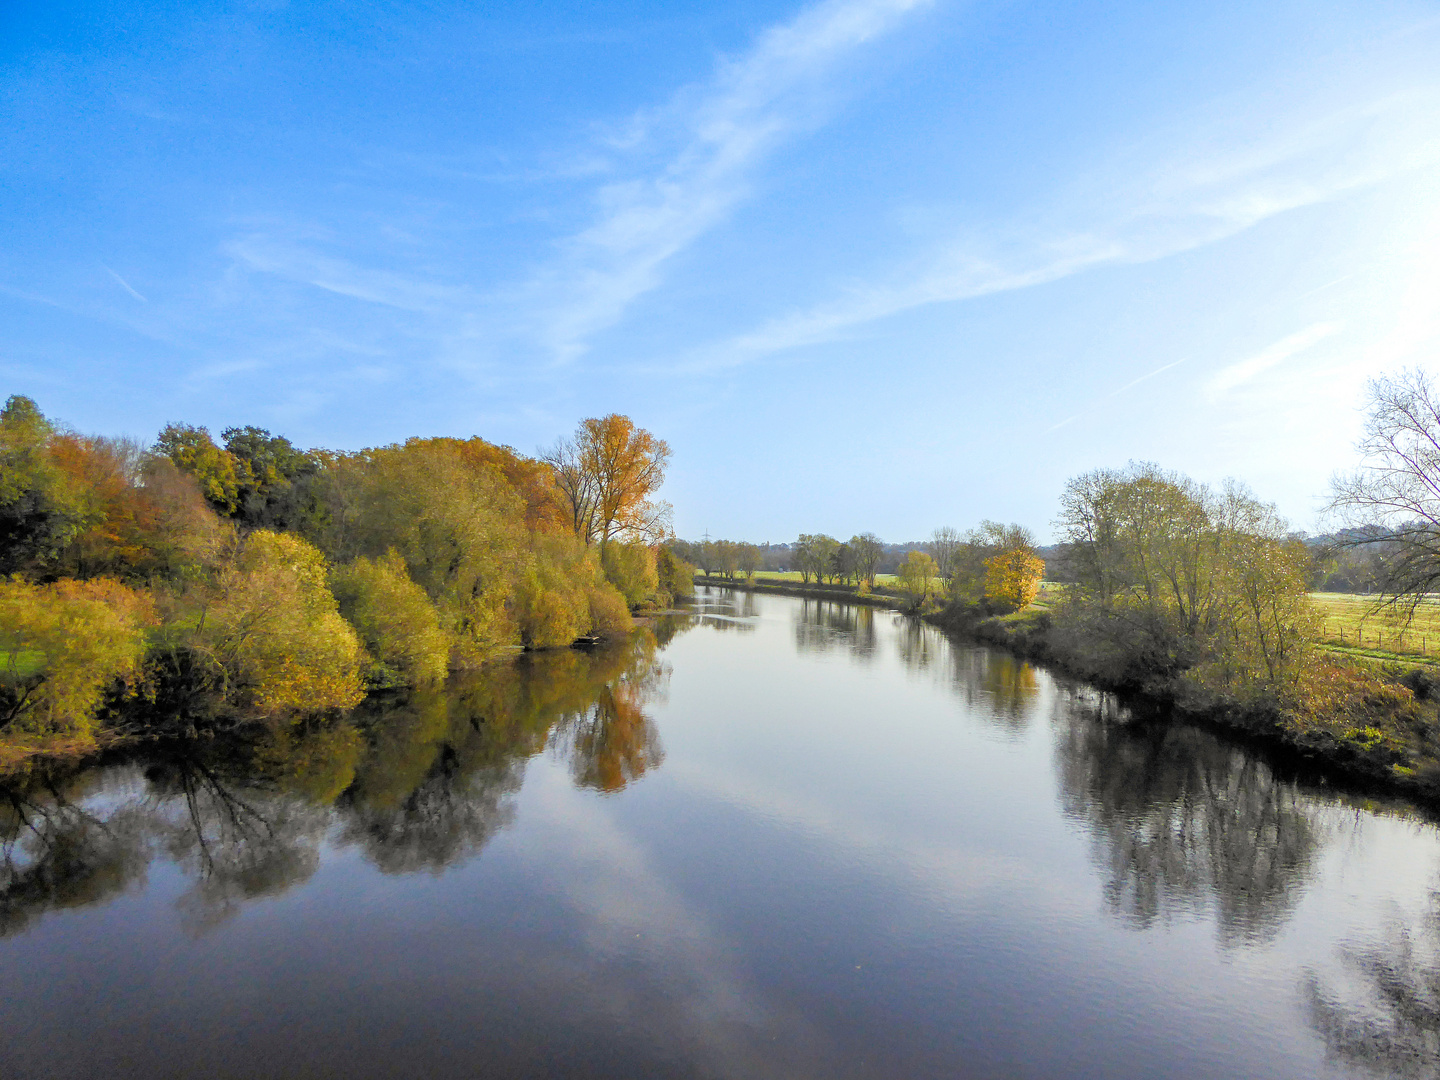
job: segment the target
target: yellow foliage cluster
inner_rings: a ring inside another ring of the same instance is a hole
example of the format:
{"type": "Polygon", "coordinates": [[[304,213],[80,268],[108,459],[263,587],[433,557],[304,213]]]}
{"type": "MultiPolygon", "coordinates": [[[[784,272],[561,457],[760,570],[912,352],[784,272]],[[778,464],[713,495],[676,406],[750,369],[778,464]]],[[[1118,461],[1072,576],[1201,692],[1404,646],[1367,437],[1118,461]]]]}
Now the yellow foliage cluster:
{"type": "Polygon", "coordinates": [[[1045,568],[1045,562],[1030,548],[1014,548],[997,554],[985,561],[985,597],[1016,610],[1029,606],[1038,595],[1045,568]]]}
{"type": "Polygon", "coordinates": [[[328,584],[328,569],[324,555],[300,537],[259,529],[248,537],[235,562],[220,575],[217,600],[209,607],[193,644],[219,666],[232,687],[248,692],[254,706],[262,712],[311,711],[352,707],[363,698],[362,669],[363,651],[356,633],[340,614],[328,584]]]}
{"type": "Polygon", "coordinates": [[[4,725],[38,733],[60,733],[92,738],[97,714],[107,691],[116,686],[133,687],[139,677],[147,643],[147,630],[158,622],[152,601],[113,579],[67,580],[39,587],[14,579],[0,582],[0,651],[5,667],[0,673],[4,725]]]}
{"type": "Polygon", "coordinates": [[[331,584],[342,614],[360,635],[372,658],[381,668],[372,675],[372,682],[383,684],[394,682],[413,685],[443,678],[448,668],[450,642],[439,626],[437,612],[422,588],[409,577],[403,558],[392,548],[377,560],[359,556],[348,565],[331,570],[331,584]]]}

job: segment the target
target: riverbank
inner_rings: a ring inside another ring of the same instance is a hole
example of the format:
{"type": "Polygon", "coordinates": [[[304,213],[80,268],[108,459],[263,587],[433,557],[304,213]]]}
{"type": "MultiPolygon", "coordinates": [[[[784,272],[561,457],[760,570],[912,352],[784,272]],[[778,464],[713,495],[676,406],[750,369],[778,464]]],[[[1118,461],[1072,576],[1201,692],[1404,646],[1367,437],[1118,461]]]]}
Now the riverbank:
{"type": "MultiPolygon", "coordinates": [[[[1284,701],[1270,694],[1250,698],[1219,692],[1183,675],[1119,684],[1092,660],[1094,651],[1072,631],[1057,625],[1049,611],[1034,608],[1008,615],[990,615],[975,605],[953,603],[919,617],[940,629],[1005,651],[1113,693],[1131,708],[1151,716],[1164,715],[1222,731],[1278,756],[1328,782],[1376,795],[1397,796],[1440,809],[1440,677],[1421,669],[1403,670],[1397,665],[1366,670],[1328,652],[1316,651],[1314,684],[1306,701],[1284,701]]],[[[909,599],[884,588],[858,595],[854,586],[734,581],[697,575],[696,584],[905,610],[909,599]]]]}
{"type": "Polygon", "coordinates": [[[855,586],[839,584],[780,582],[757,579],[753,581],[728,579],[720,577],[697,574],[694,581],[697,585],[736,589],[749,592],[841,602],[903,611],[908,605],[908,599],[899,593],[880,586],[867,593],[860,593],[855,586]]]}
{"type": "Polygon", "coordinates": [[[1153,678],[1140,685],[1117,685],[1091,660],[1092,650],[1071,630],[1057,624],[1049,612],[1032,610],[1004,616],[990,616],[968,605],[953,604],[924,617],[934,625],[1040,663],[1110,692],[1151,714],[1159,713],[1222,730],[1264,747],[1325,780],[1373,794],[1402,797],[1440,809],[1440,744],[1434,739],[1440,727],[1440,684],[1425,670],[1370,670],[1350,665],[1319,649],[1313,658],[1313,676],[1303,692],[1290,700],[1271,694],[1244,697],[1211,688],[1186,675],[1153,678]]]}

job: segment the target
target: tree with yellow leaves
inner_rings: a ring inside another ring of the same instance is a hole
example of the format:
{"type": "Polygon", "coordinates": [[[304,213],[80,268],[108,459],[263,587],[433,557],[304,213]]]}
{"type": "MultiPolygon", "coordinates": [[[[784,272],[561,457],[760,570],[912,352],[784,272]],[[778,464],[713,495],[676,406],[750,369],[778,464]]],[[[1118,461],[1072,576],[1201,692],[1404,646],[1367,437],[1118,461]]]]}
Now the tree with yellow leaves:
{"type": "Polygon", "coordinates": [[[563,440],[541,457],[550,467],[575,534],[588,544],[598,544],[603,550],[613,538],[654,544],[669,533],[671,509],[668,503],[650,500],[663,483],[670,452],[668,444],[620,414],[582,420],[572,440],[563,440]]]}
{"type": "Polygon", "coordinates": [[[932,556],[923,551],[911,550],[897,568],[897,578],[901,589],[911,596],[913,606],[918,610],[930,596],[938,568],[932,556]]]}
{"type": "Polygon", "coordinates": [[[1006,549],[986,560],[985,597],[992,602],[1016,610],[1026,607],[1037,598],[1045,567],[1044,561],[1029,544],[1006,549]]]}
{"type": "Polygon", "coordinates": [[[116,686],[133,686],[139,678],[147,641],[146,630],[158,621],[150,599],[113,579],[99,578],[89,581],[64,580],[40,587],[15,579],[0,581],[0,730],[11,728],[41,734],[60,733],[92,738],[98,712],[107,692],[116,686]]]}

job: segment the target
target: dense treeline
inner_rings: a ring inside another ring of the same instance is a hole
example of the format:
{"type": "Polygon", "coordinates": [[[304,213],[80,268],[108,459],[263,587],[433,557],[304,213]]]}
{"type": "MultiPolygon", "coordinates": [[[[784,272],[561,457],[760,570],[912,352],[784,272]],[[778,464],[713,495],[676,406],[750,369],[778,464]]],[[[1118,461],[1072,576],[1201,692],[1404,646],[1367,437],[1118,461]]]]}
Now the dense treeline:
{"type": "Polygon", "coordinates": [[[11,397],[0,414],[0,617],[0,733],[10,739],[67,737],[80,745],[92,742],[102,722],[121,723],[122,704],[192,723],[199,717],[314,713],[357,705],[368,688],[427,684],[509,647],[544,648],[628,632],[634,607],[669,605],[672,593],[689,591],[690,570],[659,543],[669,509],[650,500],[662,481],[669,448],[621,415],[586,421],[568,447],[568,478],[556,464],[478,439],[431,438],[356,452],[304,451],[258,427],[230,428],[218,444],[204,428],[171,424],[149,449],[126,440],[80,435],[53,424],[28,398],[11,397]]]}

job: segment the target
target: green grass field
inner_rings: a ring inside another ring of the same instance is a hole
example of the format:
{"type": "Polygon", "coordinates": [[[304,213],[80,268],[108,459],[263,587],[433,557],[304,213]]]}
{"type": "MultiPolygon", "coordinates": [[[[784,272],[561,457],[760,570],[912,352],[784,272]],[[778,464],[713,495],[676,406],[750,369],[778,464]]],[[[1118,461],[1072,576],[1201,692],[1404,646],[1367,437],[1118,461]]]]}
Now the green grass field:
{"type": "MultiPolygon", "coordinates": [[[[776,571],[756,571],[756,580],[765,581],[778,581],[802,583],[802,575],[797,571],[780,572],[776,571]]],[[[895,580],[895,575],[879,574],[876,578],[876,584],[888,586],[893,584],[895,580]]]]}
{"type": "Polygon", "coordinates": [[[1339,654],[1375,659],[1435,662],[1440,659],[1440,602],[1428,601],[1417,607],[1413,618],[1407,622],[1404,612],[1378,606],[1375,597],[1340,593],[1311,593],[1321,617],[1322,640],[1327,648],[1339,654]]]}

